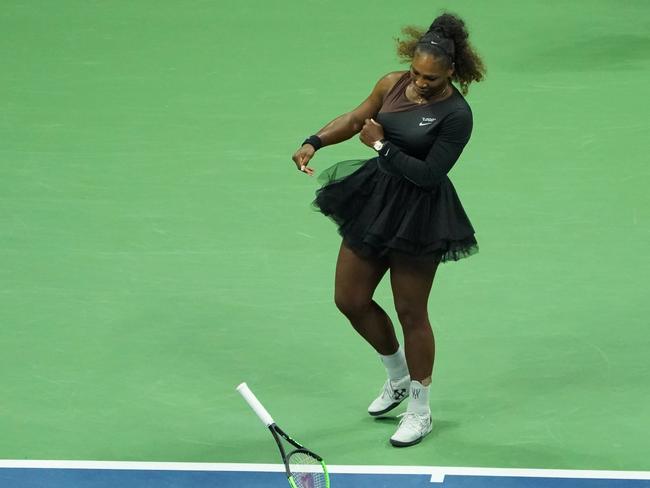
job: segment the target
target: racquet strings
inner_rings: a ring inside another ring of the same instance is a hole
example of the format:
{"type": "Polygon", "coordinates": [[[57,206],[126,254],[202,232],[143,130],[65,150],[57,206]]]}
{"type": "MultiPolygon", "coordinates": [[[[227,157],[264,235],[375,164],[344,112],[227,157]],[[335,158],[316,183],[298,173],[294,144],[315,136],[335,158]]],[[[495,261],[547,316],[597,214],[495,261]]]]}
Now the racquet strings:
{"type": "Polygon", "coordinates": [[[297,488],[328,488],[327,478],[321,461],[306,452],[298,451],[294,451],[288,458],[289,467],[295,484],[297,488]]]}

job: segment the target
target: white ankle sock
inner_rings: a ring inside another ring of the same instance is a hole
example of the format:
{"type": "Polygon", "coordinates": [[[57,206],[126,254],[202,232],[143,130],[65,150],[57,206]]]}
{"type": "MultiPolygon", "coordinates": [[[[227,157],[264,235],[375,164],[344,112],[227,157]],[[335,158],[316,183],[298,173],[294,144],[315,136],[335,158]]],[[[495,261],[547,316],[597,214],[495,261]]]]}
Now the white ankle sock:
{"type": "Polygon", "coordinates": [[[395,380],[401,379],[409,374],[408,368],[404,352],[400,345],[397,352],[391,355],[379,355],[390,379],[395,380]]]}
{"type": "Polygon", "coordinates": [[[410,389],[410,396],[407,411],[420,414],[430,414],[429,396],[430,390],[430,385],[426,386],[423,385],[418,381],[412,379],[410,389]]]}

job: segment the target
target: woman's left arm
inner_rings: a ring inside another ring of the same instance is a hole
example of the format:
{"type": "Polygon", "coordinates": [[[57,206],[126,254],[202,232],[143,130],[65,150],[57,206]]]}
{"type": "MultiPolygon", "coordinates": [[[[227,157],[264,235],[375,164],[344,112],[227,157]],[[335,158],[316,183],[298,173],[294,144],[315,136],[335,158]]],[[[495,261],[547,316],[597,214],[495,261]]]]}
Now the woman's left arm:
{"type": "Polygon", "coordinates": [[[463,110],[451,114],[444,119],[437,137],[426,158],[422,160],[409,156],[389,141],[386,142],[379,153],[381,162],[395,169],[406,178],[421,187],[432,187],[444,178],[452,168],[458,159],[470,137],[473,125],[471,112],[463,110]]]}

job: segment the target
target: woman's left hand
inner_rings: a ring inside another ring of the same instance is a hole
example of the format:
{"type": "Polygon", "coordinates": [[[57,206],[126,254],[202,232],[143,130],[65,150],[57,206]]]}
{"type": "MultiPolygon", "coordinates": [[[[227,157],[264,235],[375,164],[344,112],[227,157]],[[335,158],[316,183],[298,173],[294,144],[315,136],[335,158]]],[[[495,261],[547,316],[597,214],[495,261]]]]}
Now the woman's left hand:
{"type": "Polygon", "coordinates": [[[362,142],[369,147],[373,147],[373,144],[377,141],[384,139],[384,134],[383,127],[373,119],[366,119],[363,127],[360,133],[359,137],[362,142]]]}

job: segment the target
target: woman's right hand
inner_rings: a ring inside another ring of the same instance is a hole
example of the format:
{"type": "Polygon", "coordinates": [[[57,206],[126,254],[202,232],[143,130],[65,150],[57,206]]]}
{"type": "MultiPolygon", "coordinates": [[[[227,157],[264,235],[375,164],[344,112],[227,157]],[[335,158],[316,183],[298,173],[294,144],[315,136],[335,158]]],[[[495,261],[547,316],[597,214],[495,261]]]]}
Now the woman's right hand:
{"type": "Polygon", "coordinates": [[[303,172],[309,175],[309,176],[313,176],[314,170],[308,167],[307,165],[312,158],[316,152],[314,148],[311,144],[305,144],[296,151],[292,157],[292,159],[296,165],[298,170],[303,172]]]}

